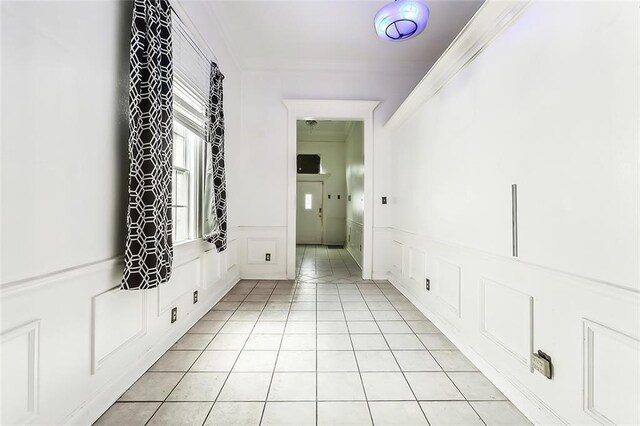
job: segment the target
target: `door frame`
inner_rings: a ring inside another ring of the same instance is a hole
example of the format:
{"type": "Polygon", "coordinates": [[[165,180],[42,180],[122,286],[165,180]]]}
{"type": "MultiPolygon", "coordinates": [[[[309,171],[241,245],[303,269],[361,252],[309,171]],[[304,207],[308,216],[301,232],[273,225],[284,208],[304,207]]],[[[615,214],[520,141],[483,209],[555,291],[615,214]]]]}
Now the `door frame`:
{"type": "MultiPolygon", "coordinates": [[[[320,180],[304,180],[296,182],[296,200],[297,202],[297,183],[320,183],[320,190],[321,194],[320,199],[320,207],[322,211],[321,224],[320,241],[320,245],[325,244],[325,210],[324,201],[325,185],[324,181],[320,180]]],[[[297,219],[298,207],[296,202],[296,231],[297,231],[297,219]]],[[[296,233],[296,246],[297,244],[297,232],[296,233]]]]}
{"type": "Polygon", "coordinates": [[[296,275],[295,269],[296,253],[296,214],[297,180],[297,138],[296,121],[303,119],[355,121],[363,121],[364,147],[364,200],[363,251],[362,279],[371,279],[373,264],[373,112],[380,102],[376,101],[352,100],[316,100],[288,99],[282,101],[288,110],[287,125],[288,130],[287,169],[287,206],[286,273],[288,279],[294,279],[296,275]]]}

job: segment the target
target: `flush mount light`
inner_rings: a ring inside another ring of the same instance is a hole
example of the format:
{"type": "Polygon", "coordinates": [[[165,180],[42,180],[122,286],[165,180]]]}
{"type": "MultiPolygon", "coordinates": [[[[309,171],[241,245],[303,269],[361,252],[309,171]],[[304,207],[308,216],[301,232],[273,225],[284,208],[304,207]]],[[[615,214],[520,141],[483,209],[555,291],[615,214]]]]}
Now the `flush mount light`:
{"type": "Polygon", "coordinates": [[[309,133],[312,134],[313,130],[314,127],[318,124],[316,120],[312,119],[308,119],[304,121],[306,125],[309,126],[309,133]]]}
{"type": "Polygon", "coordinates": [[[426,28],[429,15],[429,9],[426,4],[415,0],[398,0],[385,6],[379,10],[374,19],[374,25],[378,36],[384,40],[393,41],[403,41],[412,38],[419,34],[426,28]]]}

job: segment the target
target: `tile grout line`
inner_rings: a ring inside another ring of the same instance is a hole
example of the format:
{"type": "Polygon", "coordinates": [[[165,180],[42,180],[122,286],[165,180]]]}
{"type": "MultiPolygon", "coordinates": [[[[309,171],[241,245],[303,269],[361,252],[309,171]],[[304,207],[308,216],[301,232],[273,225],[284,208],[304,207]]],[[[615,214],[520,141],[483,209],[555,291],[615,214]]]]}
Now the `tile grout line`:
{"type": "MultiPolygon", "coordinates": [[[[486,422],[482,418],[477,412],[467,398],[459,388],[457,384],[453,381],[446,370],[442,366],[435,356],[434,357],[430,350],[426,345],[418,336],[414,329],[404,320],[407,325],[411,330],[413,334],[420,342],[424,346],[426,350],[438,365],[449,380],[463,397],[465,402],[471,407],[478,417],[482,422],[486,426],[486,422]]],[[[404,319],[391,300],[388,299],[387,295],[383,293],[389,302],[394,308],[395,311],[404,319]]],[[[416,397],[416,399],[421,410],[427,419],[427,422],[429,422],[428,418],[422,407],[416,397]]],[[[433,324],[423,313],[422,315],[432,324],[433,324]]],[[[413,393],[413,391],[405,375],[405,379],[409,385],[413,393]]],[[[417,309],[413,303],[409,301],[413,306],[417,309]]],[[[395,360],[395,355],[392,350],[392,353],[395,360]]],[[[428,334],[430,333],[425,333],[428,334]]],[[[386,336],[385,339],[386,341],[386,336]]],[[[397,358],[396,361],[397,363],[397,358]]],[[[404,371],[403,374],[404,376],[404,371]]],[[[414,395],[415,397],[415,392],[414,395]]]]}
{"type": "MultiPolygon", "coordinates": [[[[378,320],[374,317],[375,322],[393,357],[407,385],[411,391],[419,408],[428,424],[429,425],[431,424],[418,399],[411,385],[406,376],[405,372],[398,361],[395,354],[391,348],[385,335],[379,325],[378,320]]],[[[390,305],[394,308],[393,312],[395,312],[402,318],[400,314],[393,303],[389,300],[387,296],[379,287],[377,283],[375,283],[376,286],[381,292],[390,305]]],[[[426,347],[419,338],[415,335],[415,331],[410,326],[403,318],[402,322],[411,330],[413,334],[420,342],[426,349],[426,347]]]]}
{"type": "MultiPolygon", "coordinates": [[[[164,405],[171,394],[177,387],[191,369],[200,358],[206,350],[206,349],[220,332],[230,319],[233,314],[231,314],[224,322],[220,329],[216,332],[209,342],[200,352],[200,353],[187,369],[182,376],[167,395],[151,416],[145,423],[145,426],[150,422],[160,409],[164,405]]],[[[215,399],[203,421],[203,425],[206,420],[215,403],[215,399]]],[[[202,318],[214,309],[215,305],[200,318],[196,323],[202,320],[202,318]]],[[[243,302],[239,302],[239,305],[231,312],[235,313],[239,307],[243,302]]],[[[222,302],[228,293],[222,297],[218,303],[222,302]]],[[[161,356],[162,358],[167,352],[171,351],[171,347],[161,356]]],[[[184,337],[193,326],[184,334],[178,341],[184,337]]],[[[247,296],[243,297],[243,301],[245,300],[247,296]]],[[[176,345],[174,344],[172,347],[176,345]]]]}
{"type": "MultiPolygon", "coordinates": [[[[355,361],[364,395],[364,396],[372,426],[374,423],[373,416],[371,410],[369,399],[367,395],[366,389],[364,385],[364,382],[357,357],[355,347],[353,343],[352,336],[347,323],[347,328],[349,339],[352,349],[352,354],[355,361]]],[[[344,306],[342,303],[342,296],[340,293],[339,288],[338,291],[341,305],[343,309],[343,316],[344,314],[344,306]]],[[[366,308],[367,306],[367,311],[372,315],[366,302],[365,303],[366,308]]],[[[361,293],[358,288],[361,298],[362,297],[361,293]]],[[[346,322],[346,314],[345,316],[345,324],[346,322]]]]}
{"type": "MultiPolygon", "coordinates": [[[[287,312],[287,317],[285,321],[284,329],[282,330],[282,334],[280,338],[280,342],[276,356],[276,359],[274,364],[272,373],[264,403],[262,411],[260,418],[259,425],[261,425],[263,421],[270,392],[273,381],[275,374],[280,353],[284,339],[286,327],[289,321],[289,317],[291,312],[297,291],[297,285],[294,281],[294,290],[289,308],[287,312]]],[[[280,281],[275,284],[277,288],[277,286],[280,281]]]]}
{"type": "MultiPolygon", "coordinates": [[[[251,330],[243,344],[236,358],[220,388],[220,389],[217,393],[209,412],[205,418],[203,425],[205,424],[220,396],[240,357],[258,321],[256,320],[251,330]]],[[[253,290],[257,288],[261,280],[257,280],[255,285],[251,288],[251,292],[246,295],[248,296],[253,290]]],[[[260,311],[260,315],[258,315],[258,319],[264,310],[266,306],[266,301],[265,304],[260,311]]],[[[243,302],[241,302],[239,306],[234,310],[234,314],[238,311],[243,302]]],[[[270,294],[272,294],[274,289],[273,288],[270,294]]]]}

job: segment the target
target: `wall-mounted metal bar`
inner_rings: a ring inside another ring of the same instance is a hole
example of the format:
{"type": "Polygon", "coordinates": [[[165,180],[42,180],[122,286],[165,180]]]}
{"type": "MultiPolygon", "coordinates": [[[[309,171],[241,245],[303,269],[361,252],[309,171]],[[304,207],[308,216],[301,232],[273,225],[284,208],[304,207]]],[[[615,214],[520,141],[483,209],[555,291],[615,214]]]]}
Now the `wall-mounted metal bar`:
{"type": "Polygon", "coordinates": [[[511,190],[512,206],[512,254],[514,257],[518,257],[518,223],[517,188],[517,184],[512,184],[511,190]]]}

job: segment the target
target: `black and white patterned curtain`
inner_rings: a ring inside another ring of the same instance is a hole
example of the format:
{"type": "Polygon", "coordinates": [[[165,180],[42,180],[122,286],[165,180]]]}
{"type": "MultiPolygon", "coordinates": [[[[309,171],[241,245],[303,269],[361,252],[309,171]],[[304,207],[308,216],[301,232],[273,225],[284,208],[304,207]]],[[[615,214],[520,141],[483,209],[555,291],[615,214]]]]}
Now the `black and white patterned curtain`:
{"type": "Polygon", "coordinates": [[[133,14],[130,51],[129,134],[129,175],[126,247],[124,257],[124,274],[121,288],[129,290],[154,288],[170,279],[173,254],[171,206],[171,190],[173,110],[173,97],[172,82],[173,76],[171,22],[171,12],[168,0],[135,0],[133,14]]]}
{"type": "Polygon", "coordinates": [[[207,154],[209,155],[207,167],[207,175],[209,190],[206,199],[207,204],[205,208],[207,217],[204,219],[208,222],[210,231],[204,236],[205,240],[215,245],[218,252],[225,251],[227,243],[226,184],[225,179],[224,140],[223,86],[223,75],[216,64],[211,62],[208,115],[207,154]]]}

